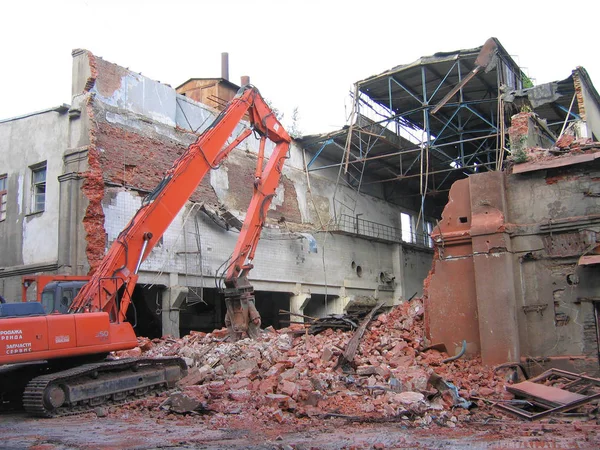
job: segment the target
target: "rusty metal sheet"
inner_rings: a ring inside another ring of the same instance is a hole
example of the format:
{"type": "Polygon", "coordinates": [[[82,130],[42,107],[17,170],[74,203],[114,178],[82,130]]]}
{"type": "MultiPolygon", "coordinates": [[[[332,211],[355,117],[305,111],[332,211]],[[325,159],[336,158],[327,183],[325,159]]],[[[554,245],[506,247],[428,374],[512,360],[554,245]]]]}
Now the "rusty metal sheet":
{"type": "Polygon", "coordinates": [[[507,386],[508,391],[514,394],[527,397],[531,397],[556,406],[563,405],[581,400],[586,397],[583,395],[571,392],[565,390],[528,381],[525,381],[511,386],[507,386]]]}
{"type": "Polygon", "coordinates": [[[554,168],[568,166],[592,161],[600,157],[600,152],[590,153],[564,157],[557,157],[552,159],[519,164],[513,165],[512,173],[514,174],[523,173],[554,168]]]}
{"type": "Polygon", "coordinates": [[[538,420],[550,415],[571,410],[600,398],[600,394],[596,394],[584,398],[578,401],[553,408],[537,413],[530,413],[518,408],[503,404],[495,404],[496,407],[517,415],[528,420],[538,420]]]}
{"type": "Polygon", "coordinates": [[[522,408],[512,404],[497,404],[494,406],[529,420],[537,420],[555,413],[570,411],[600,398],[598,390],[600,386],[600,379],[589,377],[558,369],[551,369],[527,381],[506,387],[508,392],[529,399],[529,406],[535,406],[537,410],[532,411],[527,407],[522,408]],[[562,388],[558,388],[544,384],[552,381],[561,381],[562,388]],[[577,389],[577,392],[572,392],[566,389],[577,389]],[[565,385],[563,380],[570,380],[565,385]]]}

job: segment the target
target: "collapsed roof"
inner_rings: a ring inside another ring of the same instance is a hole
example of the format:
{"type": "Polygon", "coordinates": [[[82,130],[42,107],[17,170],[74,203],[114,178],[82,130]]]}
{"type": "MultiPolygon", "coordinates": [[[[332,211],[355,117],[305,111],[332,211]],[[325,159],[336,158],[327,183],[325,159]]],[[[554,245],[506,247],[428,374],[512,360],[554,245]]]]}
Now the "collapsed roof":
{"type": "Polygon", "coordinates": [[[491,38],[482,47],[440,53],[420,58],[412,63],[398,66],[355,83],[353,118],[350,125],[334,132],[303,137],[300,141],[311,155],[307,167],[309,171],[342,166],[347,183],[359,190],[370,184],[380,186],[383,197],[391,201],[411,196],[428,197],[439,209],[446,203],[448,190],[453,182],[475,172],[498,169],[506,155],[502,150],[507,144],[507,129],[512,114],[527,106],[548,122],[549,129],[557,136],[565,121],[586,120],[582,113],[586,100],[598,111],[600,103],[598,95],[583,68],[578,68],[565,80],[535,87],[496,38],[491,38]],[[573,101],[582,91],[587,93],[587,98],[583,95],[573,101]]]}

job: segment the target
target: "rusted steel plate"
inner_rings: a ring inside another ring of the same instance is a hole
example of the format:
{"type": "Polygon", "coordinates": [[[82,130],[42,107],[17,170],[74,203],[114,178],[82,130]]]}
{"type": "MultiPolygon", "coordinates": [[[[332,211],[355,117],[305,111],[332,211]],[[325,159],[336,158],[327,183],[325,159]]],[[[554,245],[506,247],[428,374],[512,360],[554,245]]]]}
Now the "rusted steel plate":
{"type": "Polygon", "coordinates": [[[547,169],[566,166],[588,162],[600,157],[600,152],[590,153],[564,157],[559,157],[547,160],[530,162],[528,163],[517,164],[513,166],[512,173],[515,174],[547,169]]]}
{"type": "Polygon", "coordinates": [[[564,405],[584,399],[586,396],[553,387],[526,381],[510,386],[507,386],[507,390],[512,393],[517,395],[534,398],[553,405],[564,405]]]}

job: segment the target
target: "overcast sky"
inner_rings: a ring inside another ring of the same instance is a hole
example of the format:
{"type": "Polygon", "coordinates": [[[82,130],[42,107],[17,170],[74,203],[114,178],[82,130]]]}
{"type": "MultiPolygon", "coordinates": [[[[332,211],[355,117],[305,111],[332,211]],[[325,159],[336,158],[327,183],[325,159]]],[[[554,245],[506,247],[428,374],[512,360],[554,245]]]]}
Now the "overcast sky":
{"type": "Polygon", "coordinates": [[[576,66],[584,66],[600,90],[600,59],[598,55],[598,2],[518,1],[489,2],[481,1],[311,1],[200,1],[68,0],[38,1],[16,0],[2,2],[0,8],[0,120],[70,102],[72,49],[84,48],[105,59],[175,87],[192,77],[220,77],[220,52],[229,52],[231,81],[239,84],[240,75],[248,75],[264,96],[285,113],[284,123],[291,117],[293,108],[298,106],[300,130],[306,133],[326,132],[342,127],[350,110],[349,92],[354,82],[436,52],[477,47],[490,37],[497,37],[506,49],[537,84],[566,78],[576,66]]]}

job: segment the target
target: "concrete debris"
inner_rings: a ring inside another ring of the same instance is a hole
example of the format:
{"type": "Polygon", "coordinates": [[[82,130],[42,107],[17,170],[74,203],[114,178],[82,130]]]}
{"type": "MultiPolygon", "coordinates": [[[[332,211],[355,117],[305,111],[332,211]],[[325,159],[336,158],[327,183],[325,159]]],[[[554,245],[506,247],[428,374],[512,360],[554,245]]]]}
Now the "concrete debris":
{"type": "Polygon", "coordinates": [[[513,395],[506,393],[504,373],[495,374],[493,368],[483,366],[479,358],[442,362],[449,355],[434,349],[425,350],[422,300],[417,299],[400,305],[371,322],[366,328],[351,362],[352,373],[345,373],[335,367],[355,332],[329,329],[317,335],[296,334],[304,325],[293,325],[285,329],[263,331],[261,339],[227,342],[222,339],[226,329],[207,334],[194,332],[180,339],[154,339],[151,346],[147,339],[140,338],[140,347],[145,349],[144,356],[180,355],[191,362],[189,373],[180,383],[181,392],[167,397],[147,398],[123,407],[142,410],[149,415],[195,411],[202,405],[217,415],[250,415],[255,419],[283,424],[303,418],[345,417],[364,421],[398,419],[420,425],[428,424],[433,420],[446,426],[451,417],[457,417],[460,423],[469,422],[476,410],[470,409],[472,397],[485,397],[496,401],[512,399],[513,395]]]}
{"type": "Polygon", "coordinates": [[[175,392],[170,395],[167,399],[160,404],[159,408],[164,409],[180,414],[188,413],[196,410],[202,409],[202,403],[198,399],[180,392],[175,392]]]}

